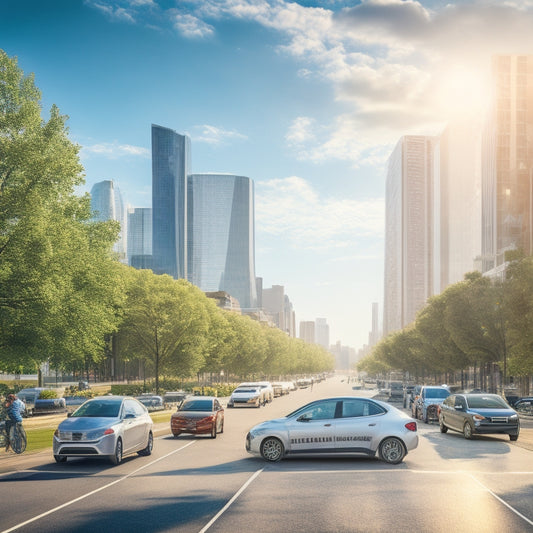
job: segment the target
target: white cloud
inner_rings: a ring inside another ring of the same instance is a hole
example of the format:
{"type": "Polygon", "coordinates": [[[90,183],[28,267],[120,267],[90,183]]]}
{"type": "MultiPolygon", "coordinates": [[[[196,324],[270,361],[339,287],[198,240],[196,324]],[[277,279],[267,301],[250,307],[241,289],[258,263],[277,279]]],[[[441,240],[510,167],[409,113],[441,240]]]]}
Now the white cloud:
{"type": "Polygon", "coordinates": [[[214,33],[214,28],[200,19],[190,14],[184,14],[180,13],[175,10],[172,10],[173,27],[185,37],[190,38],[200,38],[200,39],[212,36],[214,33]]]}
{"type": "Polygon", "coordinates": [[[316,190],[305,180],[299,177],[293,177],[256,182],[256,217],[258,232],[287,239],[294,247],[319,250],[334,249],[343,249],[352,247],[361,239],[369,237],[381,238],[384,230],[384,199],[355,200],[344,198],[321,198],[316,190]]]}
{"type": "Polygon", "coordinates": [[[194,142],[202,142],[215,145],[227,144],[229,141],[236,140],[246,140],[247,136],[233,130],[227,130],[211,125],[199,125],[194,127],[194,132],[191,136],[194,142]]]}
{"type": "Polygon", "coordinates": [[[115,143],[100,143],[82,147],[81,152],[81,158],[88,157],[95,155],[106,157],[110,159],[117,159],[122,157],[131,156],[147,158],[151,158],[151,151],[143,147],[115,143]]]}

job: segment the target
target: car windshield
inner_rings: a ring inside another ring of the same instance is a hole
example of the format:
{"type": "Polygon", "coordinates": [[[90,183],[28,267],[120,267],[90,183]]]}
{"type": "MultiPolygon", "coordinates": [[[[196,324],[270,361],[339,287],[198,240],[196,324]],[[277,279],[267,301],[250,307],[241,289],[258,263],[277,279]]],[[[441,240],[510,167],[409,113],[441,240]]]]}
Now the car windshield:
{"type": "Polygon", "coordinates": [[[179,409],[179,411],[212,411],[213,407],[213,403],[212,400],[198,399],[190,400],[185,402],[179,409]]]}
{"type": "Polygon", "coordinates": [[[240,393],[253,393],[257,391],[259,389],[249,388],[241,388],[237,389],[233,392],[240,393]]]}
{"type": "Polygon", "coordinates": [[[481,395],[467,398],[467,403],[470,408],[476,408],[509,409],[509,407],[501,397],[495,396],[485,396],[481,395]]]}
{"type": "Polygon", "coordinates": [[[119,417],[120,410],[122,403],[122,399],[113,400],[109,400],[94,400],[86,402],[75,411],[71,416],[74,417],[92,417],[115,418],[119,417]]]}
{"type": "Polygon", "coordinates": [[[426,389],[426,397],[429,398],[435,398],[442,399],[447,398],[450,394],[449,390],[444,389],[440,389],[434,388],[436,389],[426,389]]]}

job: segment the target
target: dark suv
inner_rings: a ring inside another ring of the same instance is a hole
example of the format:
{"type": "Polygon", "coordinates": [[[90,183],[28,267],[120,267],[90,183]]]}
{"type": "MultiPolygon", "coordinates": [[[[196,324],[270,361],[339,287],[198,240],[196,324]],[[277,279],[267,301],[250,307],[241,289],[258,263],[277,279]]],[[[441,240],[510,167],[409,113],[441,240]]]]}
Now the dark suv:
{"type": "Polygon", "coordinates": [[[462,432],[466,439],[470,439],[476,434],[508,434],[511,441],[517,441],[520,430],[520,423],[518,413],[506,403],[501,396],[494,394],[453,394],[447,397],[440,407],[439,416],[440,431],[445,434],[449,429],[462,432]]]}

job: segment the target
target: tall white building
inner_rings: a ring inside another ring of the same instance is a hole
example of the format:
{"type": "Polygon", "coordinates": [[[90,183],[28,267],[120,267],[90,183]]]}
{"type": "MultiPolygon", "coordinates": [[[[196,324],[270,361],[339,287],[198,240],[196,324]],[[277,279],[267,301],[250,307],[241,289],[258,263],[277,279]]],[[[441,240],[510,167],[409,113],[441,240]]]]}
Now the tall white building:
{"type": "Polygon", "coordinates": [[[152,208],[132,208],[128,210],[128,223],[127,227],[128,231],[127,248],[128,264],[137,268],[148,268],[151,263],[152,249],[152,208]]]}
{"type": "Polygon", "coordinates": [[[316,343],[322,346],[329,351],[330,347],[330,329],[326,318],[316,318],[315,323],[315,339],[316,343]]]}
{"type": "Polygon", "coordinates": [[[414,320],[416,314],[425,304],[429,296],[433,295],[434,257],[433,209],[434,203],[434,156],[435,138],[426,136],[404,136],[399,141],[389,159],[386,186],[385,274],[384,287],[384,314],[383,325],[384,335],[403,328],[414,320]]]}

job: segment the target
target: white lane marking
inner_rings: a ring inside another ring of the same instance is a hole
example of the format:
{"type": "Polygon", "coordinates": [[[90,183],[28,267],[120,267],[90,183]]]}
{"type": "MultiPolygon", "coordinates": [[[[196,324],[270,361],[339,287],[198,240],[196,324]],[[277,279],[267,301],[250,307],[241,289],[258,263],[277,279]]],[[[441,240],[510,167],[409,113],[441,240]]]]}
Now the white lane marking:
{"type": "Polygon", "coordinates": [[[491,495],[510,510],[529,524],[533,526],[533,521],[529,519],[514,508],[506,502],[486,486],[482,482],[475,478],[471,473],[467,475],[476,482],[491,495]]]}
{"type": "Polygon", "coordinates": [[[211,520],[205,527],[201,529],[199,533],[205,533],[218,519],[233,503],[239,496],[253,481],[264,469],[262,468],[254,473],[244,484],[234,495],[227,503],[211,520]]]}
{"type": "Polygon", "coordinates": [[[52,509],[3,531],[0,533],[9,533],[49,515],[80,501],[88,497],[106,489],[131,477],[137,473],[176,453],[193,444],[198,441],[190,441],[189,443],[147,464],[142,466],[126,475],[101,487],[76,498],[52,509]]]}

